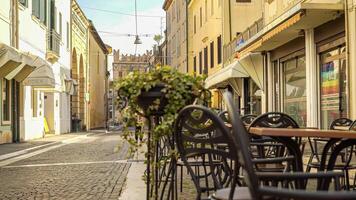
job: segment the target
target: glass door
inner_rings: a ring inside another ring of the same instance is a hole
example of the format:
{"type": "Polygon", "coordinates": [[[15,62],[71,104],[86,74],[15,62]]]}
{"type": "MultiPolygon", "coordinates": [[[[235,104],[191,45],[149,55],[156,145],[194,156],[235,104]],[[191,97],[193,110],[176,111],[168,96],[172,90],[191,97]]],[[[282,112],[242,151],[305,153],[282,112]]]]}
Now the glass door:
{"type": "Polygon", "coordinates": [[[282,64],[283,68],[283,108],[284,112],[291,116],[298,124],[301,128],[306,126],[307,118],[306,93],[306,71],[305,56],[299,56],[283,62],[282,64]]]}
{"type": "Polygon", "coordinates": [[[328,129],[331,122],[338,118],[344,117],[348,117],[347,90],[347,71],[345,53],[345,45],[332,50],[325,52],[321,54],[320,79],[320,84],[321,92],[320,90],[321,105],[320,103],[321,111],[321,127],[324,129],[328,129]]]}

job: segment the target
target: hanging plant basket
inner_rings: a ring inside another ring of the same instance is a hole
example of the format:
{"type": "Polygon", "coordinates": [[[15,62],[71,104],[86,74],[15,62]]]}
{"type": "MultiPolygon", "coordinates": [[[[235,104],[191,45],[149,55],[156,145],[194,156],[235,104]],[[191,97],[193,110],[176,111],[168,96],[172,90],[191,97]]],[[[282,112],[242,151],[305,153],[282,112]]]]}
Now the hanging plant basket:
{"type": "Polygon", "coordinates": [[[165,87],[165,85],[161,83],[160,83],[148,90],[149,91],[142,90],[140,95],[138,96],[137,101],[138,106],[142,109],[145,115],[146,116],[150,115],[155,116],[162,116],[164,113],[164,109],[168,103],[168,101],[165,95],[162,91],[165,87]],[[153,107],[156,106],[156,108],[150,109],[150,107],[153,107]]]}

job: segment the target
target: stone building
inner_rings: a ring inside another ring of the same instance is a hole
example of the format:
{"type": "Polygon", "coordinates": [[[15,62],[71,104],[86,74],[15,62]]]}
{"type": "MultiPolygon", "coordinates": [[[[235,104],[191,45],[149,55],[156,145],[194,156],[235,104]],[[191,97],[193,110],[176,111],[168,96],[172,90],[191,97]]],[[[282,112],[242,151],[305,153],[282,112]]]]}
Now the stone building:
{"type": "Polygon", "coordinates": [[[116,81],[124,77],[129,73],[135,71],[144,72],[147,68],[149,66],[149,62],[153,54],[153,52],[147,50],[145,54],[141,55],[120,55],[120,51],[118,50],[114,50],[113,53],[114,57],[113,68],[113,80],[116,81]]]}

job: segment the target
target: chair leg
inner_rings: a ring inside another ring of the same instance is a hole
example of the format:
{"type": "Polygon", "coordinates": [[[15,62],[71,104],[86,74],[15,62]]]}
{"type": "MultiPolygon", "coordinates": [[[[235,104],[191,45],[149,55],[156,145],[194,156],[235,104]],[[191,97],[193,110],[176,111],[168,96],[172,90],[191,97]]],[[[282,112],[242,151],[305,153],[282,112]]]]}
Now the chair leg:
{"type": "Polygon", "coordinates": [[[180,179],[180,192],[183,192],[183,166],[180,166],[181,170],[180,179]]]}

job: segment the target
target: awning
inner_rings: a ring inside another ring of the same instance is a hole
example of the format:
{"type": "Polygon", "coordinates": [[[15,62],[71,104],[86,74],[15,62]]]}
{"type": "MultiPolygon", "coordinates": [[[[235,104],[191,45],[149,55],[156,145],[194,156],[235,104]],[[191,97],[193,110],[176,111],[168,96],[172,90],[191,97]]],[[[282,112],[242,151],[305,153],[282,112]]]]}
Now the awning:
{"type": "Polygon", "coordinates": [[[257,52],[268,51],[280,46],[300,36],[300,31],[317,27],[331,20],[335,19],[339,12],[343,10],[343,4],[340,0],[340,3],[334,3],[314,2],[302,1],[294,6],[274,20],[268,24],[258,33],[249,39],[243,44],[239,46],[235,49],[238,53],[237,57],[242,57],[251,52],[257,52]]]}
{"type": "Polygon", "coordinates": [[[0,74],[1,78],[5,77],[6,75],[12,71],[14,67],[16,67],[20,65],[22,61],[22,54],[15,49],[6,45],[2,43],[0,43],[0,74]]]}
{"type": "Polygon", "coordinates": [[[263,82],[263,55],[260,53],[250,53],[246,55],[238,60],[238,62],[244,69],[251,78],[262,91],[264,91],[263,82]]]}
{"type": "Polygon", "coordinates": [[[205,87],[208,88],[214,88],[223,87],[229,84],[229,81],[230,79],[247,77],[249,76],[247,72],[244,68],[238,61],[234,61],[234,62],[226,67],[223,68],[214,74],[208,77],[205,81],[205,87]]]}
{"type": "Polygon", "coordinates": [[[42,60],[38,60],[37,65],[40,66],[30,74],[23,82],[23,84],[27,86],[31,86],[35,88],[55,88],[55,80],[53,71],[50,65],[45,61],[41,59],[42,60]]]}

